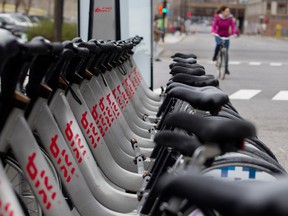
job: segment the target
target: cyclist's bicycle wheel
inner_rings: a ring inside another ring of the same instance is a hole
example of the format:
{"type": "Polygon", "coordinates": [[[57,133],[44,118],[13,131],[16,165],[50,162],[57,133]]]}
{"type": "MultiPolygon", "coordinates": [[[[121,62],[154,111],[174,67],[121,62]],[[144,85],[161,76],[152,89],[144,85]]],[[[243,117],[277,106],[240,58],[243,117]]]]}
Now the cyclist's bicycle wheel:
{"type": "Polygon", "coordinates": [[[225,47],[223,48],[221,48],[219,52],[218,57],[216,61],[216,65],[218,76],[218,78],[224,80],[225,78],[225,69],[226,53],[227,51],[225,47]]]}

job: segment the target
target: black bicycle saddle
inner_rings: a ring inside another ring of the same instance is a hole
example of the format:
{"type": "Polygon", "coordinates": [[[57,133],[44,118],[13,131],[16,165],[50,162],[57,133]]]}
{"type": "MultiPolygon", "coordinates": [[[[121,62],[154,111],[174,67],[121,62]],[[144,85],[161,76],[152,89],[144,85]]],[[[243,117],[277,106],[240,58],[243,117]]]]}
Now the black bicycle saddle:
{"type": "Polygon", "coordinates": [[[205,70],[202,68],[189,68],[180,66],[176,66],[171,69],[170,74],[174,75],[180,73],[184,73],[198,76],[205,75],[205,70]]]}
{"type": "Polygon", "coordinates": [[[215,87],[211,86],[201,87],[195,87],[184,85],[182,86],[176,87],[167,92],[167,97],[175,98],[188,102],[193,108],[201,110],[208,111],[213,115],[215,115],[220,111],[222,106],[227,103],[229,102],[229,100],[228,96],[219,89],[215,87]]]}
{"type": "Polygon", "coordinates": [[[171,69],[174,67],[179,66],[189,68],[201,68],[205,70],[204,66],[201,65],[196,63],[194,64],[185,63],[179,62],[174,62],[170,64],[169,67],[171,69]]]}
{"type": "Polygon", "coordinates": [[[191,86],[199,87],[206,86],[215,86],[215,87],[219,86],[219,81],[212,75],[211,77],[210,75],[196,76],[188,74],[182,73],[178,73],[180,74],[175,74],[171,79],[171,81],[179,83],[182,83],[191,86]]]}
{"type": "Polygon", "coordinates": [[[172,59],[174,60],[172,61],[186,63],[193,64],[197,63],[197,60],[193,58],[184,58],[176,57],[172,59]]]}
{"type": "Polygon", "coordinates": [[[201,143],[217,143],[223,152],[236,151],[243,147],[244,139],[251,137],[255,134],[255,127],[250,122],[243,120],[239,120],[223,118],[215,116],[205,118],[190,114],[186,112],[178,112],[170,114],[165,122],[167,127],[174,127],[183,129],[196,135],[201,143]]]}
{"type": "Polygon", "coordinates": [[[170,57],[173,58],[177,57],[184,58],[192,58],[197,59],[197,56],[196,55],[192,53],[188,54],[180,53],[176,53],[172,56],[170,57]]]}

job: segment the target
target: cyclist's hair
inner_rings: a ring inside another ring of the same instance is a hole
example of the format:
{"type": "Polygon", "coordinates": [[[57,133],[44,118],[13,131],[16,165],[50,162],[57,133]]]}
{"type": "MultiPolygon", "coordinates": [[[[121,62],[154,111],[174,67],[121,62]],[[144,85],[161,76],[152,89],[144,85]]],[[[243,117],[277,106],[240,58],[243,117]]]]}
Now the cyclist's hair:
{"type": "Polygon", "coordinates": [[[229,8],[229,7],[225,5],[221,5],[223,6],[220,6],[216,12],[218,14],[222,12],[228,8],[229,8]]]}

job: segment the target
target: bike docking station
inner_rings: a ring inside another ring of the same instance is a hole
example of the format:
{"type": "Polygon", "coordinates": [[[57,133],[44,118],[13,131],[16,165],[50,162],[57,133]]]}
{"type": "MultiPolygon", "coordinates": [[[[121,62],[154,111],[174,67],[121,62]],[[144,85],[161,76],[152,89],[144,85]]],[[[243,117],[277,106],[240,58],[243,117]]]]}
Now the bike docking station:
{"type": "Polygon", "coordinates": [[[239,216],[288,215],[288,210],[284,201],[288,195],[288,182],[287,173],[270,149],[257,136],[255,125],[243,118],[220,87],[218,78],[207,74],[204,67],[197,63],[197,55],[193,53],[174,53],[169,66],[171,76],[160,94],[152,92],[151,69],[152,16],[148,16],[144,19],[142,13],[151,14],[152,1],[125,1],[96,0],[79,2],[79,36],[65,42],[51,42],[40,35],[24,43],[4,29],[0,31],[1,84],[0,105],[0,147],[1,153],[0,174],[0,215],[56,216],[63,215],[99,216],[144,215],[235,215],[239,216]]]}

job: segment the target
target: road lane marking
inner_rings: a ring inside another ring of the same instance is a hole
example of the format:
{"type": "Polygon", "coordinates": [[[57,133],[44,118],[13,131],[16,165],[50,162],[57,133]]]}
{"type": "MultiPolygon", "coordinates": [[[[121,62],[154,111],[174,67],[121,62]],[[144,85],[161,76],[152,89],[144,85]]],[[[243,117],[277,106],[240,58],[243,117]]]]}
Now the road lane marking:
{"type": "Polygon", "coordinates": [[[249,62],[248,64],[252,66],[257,66],[261,65],[261,62],[249,62]]]}
{"type": "MultiPolygon", "coordinates": [[[[240,61],[229,61],[229,65],[240,65],[247,64],[251,66],[257,66],[264,65],[268,64],[269,66],[276,67],[280,67],[284,65],[285,64],[287,63],[279,62],[252,62],[242,61],[244,62],[240,61]]],[[[215,62],[207,60],[208,61],[200,61],[202,60],[198,61],[198,63],[204,63],[211,64],[215,64],[215,62]]]]}
{"type": "Polygon", "coordinates": [[[229,64],[232,65],[240,65],[242,63],[239,61],[230,61],[229,64]]]}
{"type": "Polygon", "coordinates": [[[286,100],[284,101],[288,100],[288,91],[280,91],[271,99],[274,100],[279,100],[283,101],[286,100]]]}
{"type": "Polygon", "coordinates": [[[246,89],[243,89],[239,90],[229,96],[230,99],[243,100],[248,100],[250,99],[261,92],[261,90],[246,89]]]}
{"type": "Polygon", "coordinates": [[[272,62],[271,61],[270,66],[278,66],[278,67],[283,65],[283,63],[277,62],[272,62]]]}

